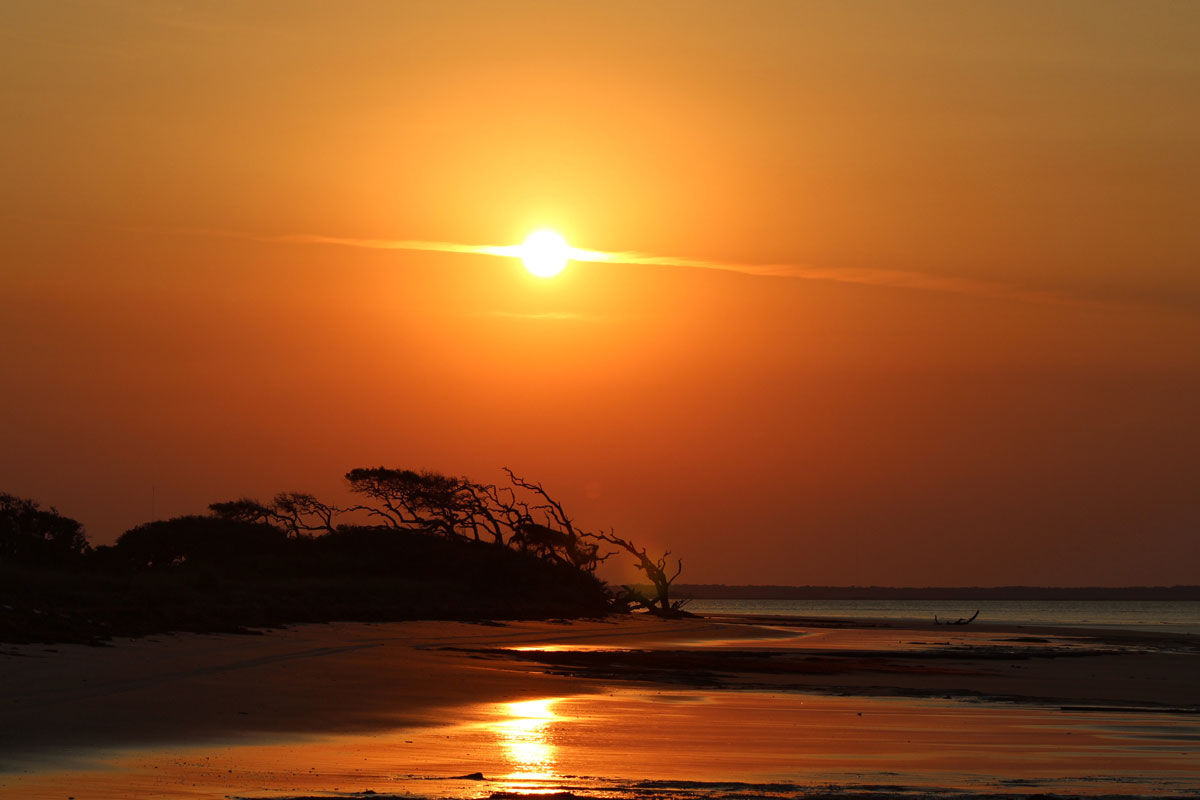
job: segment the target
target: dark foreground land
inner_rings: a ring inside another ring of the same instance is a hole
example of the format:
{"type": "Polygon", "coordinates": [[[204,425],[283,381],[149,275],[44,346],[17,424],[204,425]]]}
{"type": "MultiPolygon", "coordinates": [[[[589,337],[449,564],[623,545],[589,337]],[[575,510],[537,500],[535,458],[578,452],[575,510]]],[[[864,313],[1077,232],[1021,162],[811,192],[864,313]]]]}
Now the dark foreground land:
{"type": "Polygon", "coordinates": [[[587,572],[515,550],[469,540],[395,531],[364,529],[299,540],[227,557],[195,558],[183,563],[140,563],[116,553],[72,564],[42,565],[0,563],[0,642],[97,643],[116,637],[179,631],[202,632],[238,632],[287,624],[352,620],[365,621],[506,619],[598,616],[611,611],[604,585],[587,572]]]}

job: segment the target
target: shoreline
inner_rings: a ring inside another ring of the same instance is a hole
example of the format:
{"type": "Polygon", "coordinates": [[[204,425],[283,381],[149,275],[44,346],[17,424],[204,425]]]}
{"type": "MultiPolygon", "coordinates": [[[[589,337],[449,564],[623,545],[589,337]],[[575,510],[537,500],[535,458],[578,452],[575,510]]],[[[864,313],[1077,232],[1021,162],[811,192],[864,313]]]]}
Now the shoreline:
{"type": "MultiPolygon", "coordinates": [[[[349,763],[375,764],[374,780],[398,781],[397,752],[420,773],[446,779],[504,762],[504,736],[532,736],[538,727],[612,714],[613,733],[591,749],[620,745],[620,730],[650,711],[745,727],[747,737],[782,708],[822,709],[836,726],[891,709],[911,720],[942,719],[1036,720],[1064,719],[1086,738],[1096,726],[1167,726],[1200,740],[1200,703],[1192,678],[1200,661],[1200,636],[1149,637],[1133,630],[1097,637],[1094,630],[1002,626],[862,625],[856,620],[818,627],[801,620],[658,619],[639,615],[620,619],[472,624],[435,622],[314,624],[269,631],[260,636],[186,634],[119,640],[110,647],[20,645],[0,648],[0,797],[89,797],[78,785],[84,778],[117,793],[97,797],[179,796],[161,782],[208,776],[215,797],[250,796],[251,785],[292,786],[317,795],[345,782],[326,777],[349,763]],[[320,779],[292,766],[300,753],[324,770],[320,779]],[[213,772],[202,765],[219,753],[232,772],[213,772]],[[520,716],[541,703],[561,710],[520,716]],[[257,763],[255,784],[241,774],[257,763]]],[[[659,772],[647,757],[626,759],[646,781],[689,776],[659,772]]],[[[697,730],[663,731],[655,746],[674,753],[672,735],[691,745],[697,730]]],[[[567,734],[557,738],[563,757],[588,760],[590,749],[571,750],[567,734]]],[[[482,785],[465,781],[454,796],[477,797],[482,785]]],[[[690,778],[704,782],[705,761],[690,778]]],[[[747,755],[746,769],[765,769],[747,755]]]]}
{"type": "Polygon", "coordinates": [[[723,628],[704,621],[670,622],[636,619],[587,621],[315,623],[268,629],[257,635],[182,633],[118,639],[106,646],[22,644],[0,646],[0,769],[12,766],[12,754],[63,749],[231,739],[260,736],[321,734],[388,728],[400,723],[422,726],[438,723],[444,710],[501,698],[599,690],[588,681],[554,678],[514,663],[514,668],[479,668],[479,658],[445,649],[591,643],[618,646],[684,637],[710,637],[723,628]]]}
{"type": "Polygon", "coordinates": [[[614,680],[636,676],[647,681],[720,690],[784,691],[848,696],[935,698],[1118,712],[1200,714],[1200,689],[1192,677],[1200,666],[1200,636],[1184,634],[1150,635],[1143,631],[992,625],[948,627],[927,623],[893,624],[860,620],[815,626],[803,618],[712,619],[726,624],[769,627],[781,633],[794,632],[798,638],[783,642],[765,642],[759,653],[752,649],[709,648],[664,659],[652,653],[549,653],[524,655],[565,675],[614,680]]]}
{"type": "Polygon", "coordinates": [[[1119,630],[1140,631],[1151,635],[1166,634],[1200,635],[1200,600],[1153,601],[1158,608],[1148,609],[1139,601],[1096,601],[1097,609],[1081,609],[1088,601],[1003,601],[977,599],[956,604],[941,600],[899,601],[893,604],[885,600],[816,602],[800,601],[745,601],[706,600],[689,603],[686,609],[707,617],[721,617],[802,620],[812,625],[831,624],[842,626],[851,620],[872,625],[915,625],[932,624],[936,614],[944,627],[953,628],[956,619],[969,617],[978,610],[981,616],[969,626],[1072,628],[1084,630],[1119,630]]]}
{"type": "Polygon", "coordinates": [[[816,629],[887,629],[955,634],[1003,634],[1091,639],[1114,643],[1136,643],[1188,646],[1193,644],[1200,650],[1200,633],[1106,623],[1070,623],[1056,624],[978,620],[967,625],[937,624],[930,620],[912,617],[837,617],[759,614],[714,614],[696,615],[700,618],[722,623],[816,629]]]}

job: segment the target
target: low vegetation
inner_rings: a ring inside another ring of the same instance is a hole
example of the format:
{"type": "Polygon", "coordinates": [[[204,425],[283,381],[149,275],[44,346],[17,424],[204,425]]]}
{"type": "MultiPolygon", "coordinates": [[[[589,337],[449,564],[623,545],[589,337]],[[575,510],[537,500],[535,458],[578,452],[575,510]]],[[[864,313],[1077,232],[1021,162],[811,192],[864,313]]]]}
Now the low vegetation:
{"type": "Polygon", "coordinates": [[[0,641],[93,641],[165,631],[235,631],[293,623],[344,620],[464,619],[469,620],[595,616],[641,608],[663,616],[682,613],[667,592],[682,564],[668,571],[666,554],[657,558],[616,534],[582,531],[541,485],[508,473],[508,485],[488,485],[438,473],[376,467],[351,470],[345,477],[358,502],[348,507],[333,506],[307,493],[283,492],[267,503],[247,497],[212,503],[207,514],[148,522],[124,532],[113,546],[90,547],[81,524],[31,500],[0,494],[0,641]],[[620,551],[632,554],[654,588],[654,596],[644,596],[627,587],[614,590],[594,576],[598,564],[620,551]]]}

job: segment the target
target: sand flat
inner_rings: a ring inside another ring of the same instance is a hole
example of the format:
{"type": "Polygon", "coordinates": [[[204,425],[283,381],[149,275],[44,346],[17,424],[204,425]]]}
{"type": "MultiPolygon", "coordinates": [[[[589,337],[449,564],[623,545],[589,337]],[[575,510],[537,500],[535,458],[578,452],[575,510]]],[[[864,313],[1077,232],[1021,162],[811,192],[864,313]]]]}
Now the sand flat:
{"type": "MultiPolygon", "coordinates": [[[[0,664],[0,796],[28,798],[293,796],[357,791],[471,798],[499,791],[573,791],[586,794],[671,796],[680,792],[721,793],[715,787],[741,783],[777,787],[779,795],[802,794],[827,785],[895,792],[914,786],[962,791],[1158,794],[1200,790],[1200,715],[1192,714],[1195,651],[1094,641],[1098,654],[1019,659],[1001,670],[996,651],[1054,642],[1012,642],[1014,631],[960,631],[936,641],[922,627],[877,629],[731,625],[702,620],[666,621],[639,617],[604,621],[506,623],[501,626],[432,622],[300,626],[256,636],[183,635],[117,642],[112,648],[9,646],[0,664]],[[853,669],[827,675],[724,675],[729,687],[699,689],[642,669],[596,675],[537,662],[538,650],[563,656],[639,650],[675,659],[677,653],[781,652],[784,656],[841,653],[853,669]],[[913,670],[877,672],[856,667],[864,653],[878,653],[885,638],[901,665],[917,653],[943,647],[955,670],[927,669],[929,661],[913,657],[913,670]],[[1012,696],[1034,695],[1039,686],[1048,702],[967,702],[934,697],[937,692],[991,694],[989,681],[1003,683],[1012,696]],[[1126,704],[1120,711],[1064,711],[1057,704],[1073,684],[1089,704],[1126,704]],[[478,771],[487,781],[451,780],[478,771]]],[[[1064,632],[1062,641],[1077,649],[1074,632],[1064,632]]]]}
{"type": "MultiPolygon", "coordinates": [[[[297,626],[256,635],[183,634],[119,640],[110,647],[19,645],[0,646],[0,716],[0,769],[19,767],[29,757],[52,757],[61,750],[195,741],[269,733],[338,732],[386,727],[399,722],[424,725],[441,721],[440,710],[504,696],[591,690],[585,683],[529,674],[529,670],[482,669],[470,655],[441,648],[489,648],[576,643],[637,646],[678,638],[729,635],[723,626],[698,620],[675,624],[647,618],[629,618],[620,621],[581,623],[514,622],[496,626],[456,622],[342,623],[297,626]]],[[[763,633],[747,630],[749,639],[763,633]]]]}

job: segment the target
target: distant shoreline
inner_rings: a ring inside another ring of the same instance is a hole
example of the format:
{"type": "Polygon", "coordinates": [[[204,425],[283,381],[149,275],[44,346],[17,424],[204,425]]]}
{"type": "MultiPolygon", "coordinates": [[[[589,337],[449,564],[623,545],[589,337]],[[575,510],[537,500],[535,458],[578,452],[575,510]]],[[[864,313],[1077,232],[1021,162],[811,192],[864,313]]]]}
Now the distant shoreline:
{"type": "Polygon", "coordinates": [[[694,599],[853,600],[1020,600],[1043,601],[1049,600],[1158,601],[1200,601],[1200,586],[1064,587],[1005,586],[1001,587],[944,587],[806,586],[707,584],[677,584],[671,588],[676,596],[694,599]]]}

